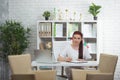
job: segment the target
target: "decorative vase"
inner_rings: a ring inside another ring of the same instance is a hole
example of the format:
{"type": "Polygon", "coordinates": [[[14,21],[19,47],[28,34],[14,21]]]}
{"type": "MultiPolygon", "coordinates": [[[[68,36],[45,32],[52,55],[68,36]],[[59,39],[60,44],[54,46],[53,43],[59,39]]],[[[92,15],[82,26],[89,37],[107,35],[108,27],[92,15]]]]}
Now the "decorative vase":
{"type": "Polygon", "coordinates": [[[93,19],[96,20],[97,20],[97,17],[94,16],[93,19]]]}
{"type": "Polygon", "coordinates": [[[11,70],[8,62],[2,59],[0,61],[0,80],[11,80],[11,70]]]}
{"type": "Polygon", "coordinates": [[[45,20],[49,20],[49,17],[45,17],[45,20]]]}

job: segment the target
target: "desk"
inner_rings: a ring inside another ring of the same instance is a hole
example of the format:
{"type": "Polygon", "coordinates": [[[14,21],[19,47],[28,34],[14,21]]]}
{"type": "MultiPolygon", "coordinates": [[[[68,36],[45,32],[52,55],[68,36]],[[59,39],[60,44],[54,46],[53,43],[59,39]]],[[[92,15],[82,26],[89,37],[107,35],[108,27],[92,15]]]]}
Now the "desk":
{"type": "Polygon", "coordinates": [[[57,66],[98,66],[98,62],[96,61],[89,61],[85,63],[75,63],[65,62],[51,63],[42,63],[34,61],[33,60],[31,65],[34,66],[36,66],[38,71],[39,69],[39,67],[42,66],[52,66],[50,67],[57,66]]]}
{"type": "Polygon", "coordinates": [[[64,77],[64,72],[63,74],[64,70],[63,65],[64,67],[67,66],[98,66],[98,62],[96,61],[89,61],[86,63],[77,63],[65,62],[51,63],[42,63],[34,61],[33,60],[31,65],[34,66],[36,66],[38,71],[39,69],[39,67],[42,66],[51,66],[52,67],[57,66],[61,66],[62,68],[61,76],[64,77]]]}

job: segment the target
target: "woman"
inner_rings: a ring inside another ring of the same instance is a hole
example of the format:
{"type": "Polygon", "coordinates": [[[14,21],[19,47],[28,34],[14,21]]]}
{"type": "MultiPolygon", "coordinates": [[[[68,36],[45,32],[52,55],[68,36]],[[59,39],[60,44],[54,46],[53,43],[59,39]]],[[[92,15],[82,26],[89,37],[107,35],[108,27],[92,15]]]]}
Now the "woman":
{"type": "MultiPolygon", "coordinates": [[[[88,47],[83,46],[83,36],[81,32],[77,31],[75,31],[72,36],[72,44],[66,46],[66,47],[63,51],[58,57],[58,61],[64,61],[69,62],[73,61],[78,60],[78,61],[91,59],[90,53],[89,52],[87,48],[88,47]]],[[[70,66],[71,67],[66,67],[66,71],[65,69],[66,73],[66,74],[69,80],[72,80],[71,69],[72,68],[80,68],[80,69],[83,67],[77,67],[79,66],[74,67],[70,66]]]]}

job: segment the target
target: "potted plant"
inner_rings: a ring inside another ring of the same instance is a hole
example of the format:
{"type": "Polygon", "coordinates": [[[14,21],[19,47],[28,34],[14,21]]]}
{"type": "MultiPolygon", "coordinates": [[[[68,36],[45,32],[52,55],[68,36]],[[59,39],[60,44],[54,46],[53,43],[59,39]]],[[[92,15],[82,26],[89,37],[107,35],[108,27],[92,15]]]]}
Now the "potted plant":
{"type": "Polygon", "coordinates": [[[24,49],[28,48],[30,42],[28,38],[30,37],[30,30],[29,28],[25,29],[24,29],[23,25],[19,22],[14,21],[10,20],[12,21],[6,21],[4,24],[0,25],[0,40],[2,44],[2,47],[0,48],[1,54],[0,53],[1,57],[2,58],[7,61],[8,55],[17,55],[21,54],[26,50],[24,49]]]}
{"type": "Polygon", "coordinates": [[[101,6],[97,5],[96,6],[93,2],[91,6],[89,6],[89,8],[88,12],[93,15],[94,20],[97,20],[97,15],[100,11],[101,6]]]}
{"type": "Polygon", "coordinates": [[[50,16],[51,13],[48,11],[44,11],[43,16],[44,18],[45,16],[45,20],[48,20],[50,16]]]}

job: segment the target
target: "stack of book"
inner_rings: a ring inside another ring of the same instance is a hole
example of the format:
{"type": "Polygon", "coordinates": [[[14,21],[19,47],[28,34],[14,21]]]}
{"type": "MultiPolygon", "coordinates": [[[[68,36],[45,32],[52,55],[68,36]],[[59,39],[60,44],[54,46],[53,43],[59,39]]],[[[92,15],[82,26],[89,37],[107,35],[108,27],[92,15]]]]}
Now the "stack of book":
{"type": "Polygon", "coordinates": [[[52,32],[51,28],[51,24],[49,23],[44,23],[46,24],[42,23],[41,23],[39,27],[39,35],[40,37],[47,36],[51,36],[52,32]]]}

